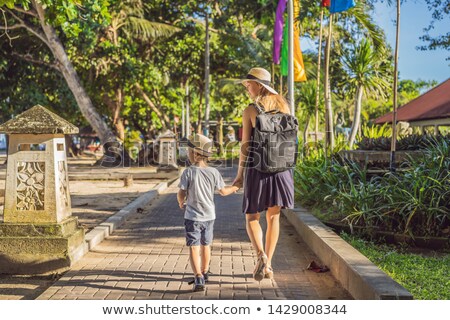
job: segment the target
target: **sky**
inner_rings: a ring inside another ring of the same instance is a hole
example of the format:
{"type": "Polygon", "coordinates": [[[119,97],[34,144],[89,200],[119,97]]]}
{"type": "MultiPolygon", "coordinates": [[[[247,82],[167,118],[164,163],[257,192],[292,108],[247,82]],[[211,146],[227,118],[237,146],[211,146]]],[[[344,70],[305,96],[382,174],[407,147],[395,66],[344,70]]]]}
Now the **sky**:
{"type": "MultiPolygon", "coordinates": [[[[446,57],[450,57],[450,51],[444,50],[443,49],[422,51],[415,49],[425,43],[418,38],[424,34],[423,29],[427,27],[432,20],[431,13],[427,8],[425,0],[410,0],[402,4],[400,8],[399,75],[400,79],[423,80],[436,80],[440,83],[450,78],[450,60],[446,61],[446,57]]],[[[377,4],[375,8],[375,14],[374,18],[378,25],[385,31],[388,42],[395,49],[395,32],[396,6],[389,7],[385,4],[377,4]]],[[[448,14],[446,19],[439,22],[431,35],[441,35],[450,31],[450,18],[448,14]]]]}
{"type": "MultiPolygon", "coordinates": [[[[425,0],[409,0],[401,5],[400,28],[399,67],[399,79],[424,80],[435,80],[441,83],[450,77],[450,60],[446,61],[446,57],[450,57],[450,52],[442,49],[422,51],[415,49],[425,43],[418,38],[424,34],[423,30],[432,21],[431,14],[426,5],[425,0]]],[[[396,6],[389,7],[386,3],[377,3],[375,7],[374,20],[385,32],[388,42],[394,50],[395,47],[395,32],[396,6]]],[[[445,20],[440,21],[431,35],[441,35],[447,33],[450,28],[450,18],[448,15],[445,20]]],[[[302,50],[306,50],[311,49],[316,50],[314,43],[310,40],[302,38],[302,50]]]]}

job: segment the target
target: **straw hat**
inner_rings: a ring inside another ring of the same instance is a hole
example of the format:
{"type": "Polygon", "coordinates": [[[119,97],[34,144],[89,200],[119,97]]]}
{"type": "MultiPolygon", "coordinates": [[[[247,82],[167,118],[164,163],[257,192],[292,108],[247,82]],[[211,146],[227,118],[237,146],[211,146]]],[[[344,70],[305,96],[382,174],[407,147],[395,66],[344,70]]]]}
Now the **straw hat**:
{"type": "Polygon", "coordinates": [[[195,134],[194,136],[189,138],[188,143],[188,147],[193,148],[195,152],[203,156],[209,157],[212,156],[212,148],[213,144],[212,140],[205,136],[201,134],[195,134]]]}
{"type": "Polygon", "coordinates": [[[272,88],[271,83],[271,76],[270,72],[263,68],[256,67],[251,69],[250,70],[245,79],[240,80],[240,83],[244,84],[246,82],[250,81],[254,81],[259,83],[270,92],[274,94],[278,94],[276,90],[272,88]]]}

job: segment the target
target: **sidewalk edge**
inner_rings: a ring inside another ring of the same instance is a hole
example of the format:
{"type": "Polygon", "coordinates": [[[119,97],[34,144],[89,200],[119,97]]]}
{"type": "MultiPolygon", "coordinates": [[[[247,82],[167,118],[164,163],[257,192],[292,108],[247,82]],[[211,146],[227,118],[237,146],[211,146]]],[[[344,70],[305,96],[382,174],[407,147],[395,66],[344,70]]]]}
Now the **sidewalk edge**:
{"type": "Polygon", "coordinates": [[[402,286],[396,282],[363,255],[335,233],[332,229],[326,226],[305,209],[301,208],[283,210],[284,214],[297,231],[300,236],[325,265],[329,267],[332,274],[341,284],[355,299],[374,300],[406,300],[413,299],[413,296],[402,286]]]}

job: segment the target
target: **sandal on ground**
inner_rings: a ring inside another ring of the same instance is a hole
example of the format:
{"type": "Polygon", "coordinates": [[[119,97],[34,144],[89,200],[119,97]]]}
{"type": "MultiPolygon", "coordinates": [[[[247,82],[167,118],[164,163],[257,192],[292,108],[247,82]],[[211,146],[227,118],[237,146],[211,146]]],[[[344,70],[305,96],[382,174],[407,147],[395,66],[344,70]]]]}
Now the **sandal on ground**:
{"type": "Polygon", "coordinates": [[[267,266],[265,269],[265,271],[264,278],[269,279],[273,279],[273,274],[274,276],[273,269],[274,268],[267,266]]]}
{"type": "Polygon", "coordinates": [[[268,260],[267,256],[265,253],[261,253],[258,257],[258,258],[253,274],[253,278],[257,281],[261,281],[264,277],[264,271],[267,264],[267,260],[268,260]]]}

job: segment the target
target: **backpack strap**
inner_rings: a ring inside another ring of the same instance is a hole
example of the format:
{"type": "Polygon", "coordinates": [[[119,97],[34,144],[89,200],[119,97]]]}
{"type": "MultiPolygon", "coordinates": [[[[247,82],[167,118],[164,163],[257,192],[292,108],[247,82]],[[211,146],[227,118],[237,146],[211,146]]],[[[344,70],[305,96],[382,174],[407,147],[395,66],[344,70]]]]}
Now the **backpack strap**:
{"type": "Polygon", "coordinates": [[[255,102],[255,103],[250,104],[257,110],[258,114],[264,114],[265,112],[265,110],[259,105],[255,102]]]}
{"type": "Polygon", "coordinates": [[[268,111],[265,111],[265,109],[255,102],[255,103],[250,104],[258,111],[258,114],[274,114],[279,113],[281,112],[277,109],[268,111]]]}

